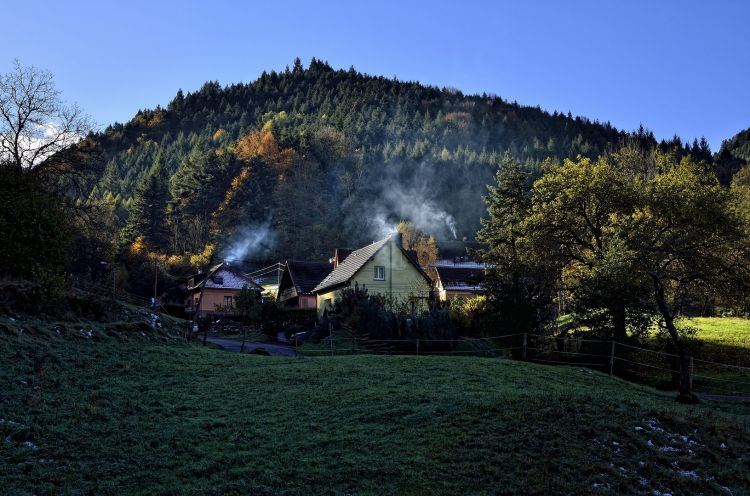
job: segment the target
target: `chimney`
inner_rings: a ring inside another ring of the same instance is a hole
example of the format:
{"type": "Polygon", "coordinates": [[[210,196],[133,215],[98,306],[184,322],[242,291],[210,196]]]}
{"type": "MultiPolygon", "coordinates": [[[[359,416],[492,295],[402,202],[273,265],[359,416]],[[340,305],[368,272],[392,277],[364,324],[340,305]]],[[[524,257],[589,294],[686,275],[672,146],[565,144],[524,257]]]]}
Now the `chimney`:
{"type": "Polygon", "coordinates": [[[403,247],[403,237],[402,233],[398,232],[394,232],[391,236],[391,241],[392,243],[400,248],[403,247]]]}
{"type": "Polygon", "coordinates": [[[333,264],[333,267],[336,268],[348,257],[352,250],[345,248],[336,248],[333,257],[329,259],[329,263],[333,264]]]}

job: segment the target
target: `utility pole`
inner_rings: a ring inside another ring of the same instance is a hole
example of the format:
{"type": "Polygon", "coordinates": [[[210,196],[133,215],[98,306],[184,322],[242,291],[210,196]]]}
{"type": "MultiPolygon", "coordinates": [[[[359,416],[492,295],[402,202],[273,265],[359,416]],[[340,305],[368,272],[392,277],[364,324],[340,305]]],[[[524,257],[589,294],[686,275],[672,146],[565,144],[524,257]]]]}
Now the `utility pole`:
{"type": "Polygon", "coordinates": [[[158,272],[158,261],[156,257],[154,257],[154,295],[152,305],[153,308],[156,308],[157,302],[157,294],[158,272]]]}
{"type": "Polygon", "coordinates": [[[112,299],[114,300],[116,296],[116,263],[113,261],[112,263],[102,260],[99,263],[104,266],[111,265],[112,267],[112,299]]]}

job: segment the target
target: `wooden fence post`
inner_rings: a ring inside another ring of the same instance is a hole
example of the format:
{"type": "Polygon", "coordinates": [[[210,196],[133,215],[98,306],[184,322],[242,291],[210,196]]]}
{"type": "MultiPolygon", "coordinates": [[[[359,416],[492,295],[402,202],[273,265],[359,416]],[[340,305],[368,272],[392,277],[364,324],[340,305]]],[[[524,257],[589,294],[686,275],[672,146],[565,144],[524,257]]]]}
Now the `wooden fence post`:
{"type": "Polygon", "coordinates": [[[419,345],[420,341],[417,337],[416,344],[416,354],[419,355],[419,345]]]}
{"type": "Polygon", "coordinates": [[[527,333],[524,333],[523,336],[522,355],[522,360],[526,360],[527,356],[527,333]]]}
{"type": "Polygon", "coordinates": [[[609,364],[609,375],[613,375],[614,365],[615,352],[615,348],[616,342],[613,340],[611,343],[610,363],[609,364]]]}
{"type": "Polygon", "coordinates": [[[329,334],[330,340],[330,349],[331,355],[333,358],[334,354],[334,348],[332,326],[329,334]]]}

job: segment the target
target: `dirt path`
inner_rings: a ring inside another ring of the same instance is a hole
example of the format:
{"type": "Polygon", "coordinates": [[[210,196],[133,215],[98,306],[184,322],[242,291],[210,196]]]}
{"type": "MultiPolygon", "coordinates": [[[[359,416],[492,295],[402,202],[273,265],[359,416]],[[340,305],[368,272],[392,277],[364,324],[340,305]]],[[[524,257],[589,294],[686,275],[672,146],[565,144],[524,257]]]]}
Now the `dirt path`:
{"type": "Polygon", "coordinates": [[[720,394],[702,393],[696,392],[695,394],[702,400],[709,401],[732,402],[750,402],[750,395],[746,394],[720,394]]]}
{"type": "MultiPolygon", "coordinates": [[[[246,353],[258,348],[262,349],[275,356],[295,357],[297,355],[294,348],[292,346],[279,343],[272,343],[252,341],[246,341],[244,349],[246,353]]],[[[207,341],[220,347],[228,351],[236,352],[240,352],[241,346],[241,341],[229,339],[225,339],[207,336],[207,341]]]]}

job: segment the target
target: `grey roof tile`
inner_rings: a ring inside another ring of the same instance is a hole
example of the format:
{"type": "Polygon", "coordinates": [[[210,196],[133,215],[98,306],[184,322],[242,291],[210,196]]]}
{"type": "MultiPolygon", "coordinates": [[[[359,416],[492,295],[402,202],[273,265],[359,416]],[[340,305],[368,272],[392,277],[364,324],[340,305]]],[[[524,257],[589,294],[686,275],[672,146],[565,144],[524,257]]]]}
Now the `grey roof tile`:
{"type": "Polygon", "coordinates": [[[325,289],[334,287],[348,282],[380,249],[387,244],[390,239],[389,236],[350,253],[343,262],[342,262],[324,279],[313,289],[313,292],[319,292],[325,289]]]}

